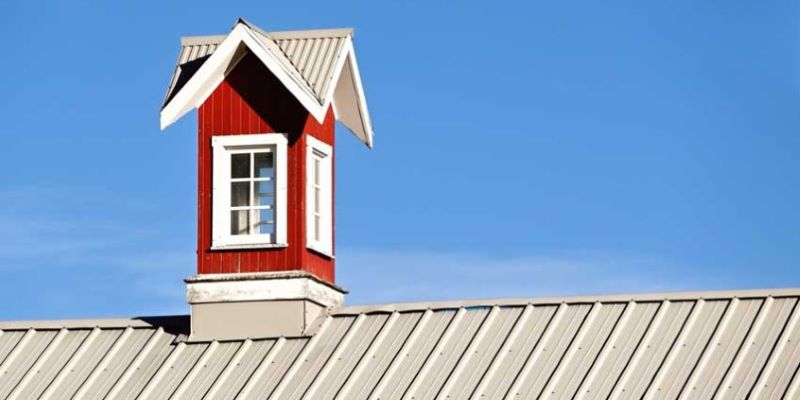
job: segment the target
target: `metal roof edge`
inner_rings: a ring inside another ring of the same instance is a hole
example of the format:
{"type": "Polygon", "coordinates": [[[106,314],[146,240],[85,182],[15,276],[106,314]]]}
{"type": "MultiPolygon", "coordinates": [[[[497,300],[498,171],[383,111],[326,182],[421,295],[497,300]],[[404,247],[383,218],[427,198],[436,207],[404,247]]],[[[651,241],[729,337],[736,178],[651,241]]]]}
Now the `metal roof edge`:
{"type": "Polygon", "coordinates": [[[800,288],[768,288],[758,289],[695,291],[685,291],[596,295],[557,296],[535,297],[454,300],[420,302],[353,305],[341,307],[331,310],[331,315],[345,315],[388,312],[419,311],[430,309],[452,309],[474,307],[541,305],[568,303],[601,303],[665,301],[729,299],[733,298],[800,297],[800,288]]]}
{"type": "Polygon", "coordinates": [[[173,326],[185,323],[188,323],[189,315],[167,315],[165,316],[150,316],[127,318],[74,319],[70,320],[30,320],[8,321],[0,321],[0,330],[23,330],[32,329],[43,330],[66,329],[120,328],[156,328],[166,326],[173,326]]]}
{"type": "Polygon", "coordinates": [[[194,45],[215,44],[221,43],[228,35],[203,35],[201,36],[185,36],[180,38],[181,45],[184,46],[194,45]]]}
{"type": "Polygon", "coordinates": [[[333,36],[345,37],[346,36],[354,36],[354,28],[325,28],[323,29],[295,30],[283,31],[272,31],[267,33],[274,39],[290,39],[309,38],[333,36]]]}

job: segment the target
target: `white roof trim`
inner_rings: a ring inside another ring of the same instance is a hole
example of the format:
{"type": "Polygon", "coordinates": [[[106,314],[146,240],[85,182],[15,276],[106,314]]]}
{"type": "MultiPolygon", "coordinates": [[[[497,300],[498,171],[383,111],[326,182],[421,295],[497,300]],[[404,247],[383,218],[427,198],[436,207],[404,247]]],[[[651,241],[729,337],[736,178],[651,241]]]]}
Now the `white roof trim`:
{"type": "MultiPolygon", "coordinates": [[[[240,20],[229,34],[220,42],[218,47],[181,89],[176,93],[163,108],[160,115],[160,126],[162,131],[194,108],[199,107],[222,81],[238,60],[234,59],[240,46],[244,45],[263,63],[307,110],[321,123],[329,106],[333,105],[337,118],[363,142],[372,148],[372,129],[354,50],[351,31],[347,31],[348,35],[333,71],[330,84],[321,98],[321,104],[299,72],[285,56],[277,43],[268,34],[240,20]]],[[[194,41],[216,39],[220,37],[201,37],[194,41]]],[[[181,42],[193,41],[184,37],[181,42]]]]}

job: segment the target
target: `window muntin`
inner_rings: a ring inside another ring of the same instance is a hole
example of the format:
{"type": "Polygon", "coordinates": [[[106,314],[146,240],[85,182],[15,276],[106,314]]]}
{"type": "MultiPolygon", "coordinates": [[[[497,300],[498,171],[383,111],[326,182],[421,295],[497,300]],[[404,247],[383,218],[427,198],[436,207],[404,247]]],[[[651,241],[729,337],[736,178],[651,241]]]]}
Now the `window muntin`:
{"type": "Polygon", "coordinates": [[[231,174],[230,178],[231,194],[230,210],[231,214],[231,235],[267,235],[264,239],[269,243],[274,233],[274,211],[275,203],[274,199],[275,191],[274,146],[255,150],[245,150],[231,151],[231,174]]]}
{"type": "Polygon", "coordinates": [[[279,134],[254,134],[248,135],[216,136],[211,139],[214,151],[213,168],[212,221],[212,248],[253,247],[286,246],[286,136],[279,134]]]}
{"type": "Polygon", "coordinates": [[[307,247],[329,256],[333,256],[333,244],[332,185],[332,164],[333,156],[332,147],[310,136],[307,138],[306,185],[306,215],[307,247]]]}

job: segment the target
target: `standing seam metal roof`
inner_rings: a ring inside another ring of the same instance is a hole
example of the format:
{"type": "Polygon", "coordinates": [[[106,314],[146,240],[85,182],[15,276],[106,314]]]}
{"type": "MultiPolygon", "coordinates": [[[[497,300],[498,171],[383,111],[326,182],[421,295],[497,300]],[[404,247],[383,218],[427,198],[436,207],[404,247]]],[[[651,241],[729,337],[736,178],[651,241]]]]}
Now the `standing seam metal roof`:
{"type": "MultiPolygon", "coordinates": [[[[265,45],[277,45],[281,52],[283,61],[290,66],[298,76],[300,81],[319,103],[323,103],[325,94],[327,93],[334,78],[335,66],[340,57],[347,38],[352,36],[353,30],[349,28],[272,32],[266,32],[251,24],[246,24],[258,35],[258,39],[265,45]]],[[[195,36],[181,38],[181,48],[175,70],[168,87],[162,107],[166,105],[172,97],[197,70],[200,66],[217,48],[226,37],[225,35],[214,35],[210,36],[195,36]]]]}
{"type": "Polygon", "coordinates": [[[759,399],[800,398],[800,323],[800,289],[754,291],[485,301],[343,307],[322,318],[317,332],[311,337],[254,339],[220,342],[186,342],[186,317],[151,320],[0,322],[0,398],[19,399],[135,399],[577,399],[759,399]]]}

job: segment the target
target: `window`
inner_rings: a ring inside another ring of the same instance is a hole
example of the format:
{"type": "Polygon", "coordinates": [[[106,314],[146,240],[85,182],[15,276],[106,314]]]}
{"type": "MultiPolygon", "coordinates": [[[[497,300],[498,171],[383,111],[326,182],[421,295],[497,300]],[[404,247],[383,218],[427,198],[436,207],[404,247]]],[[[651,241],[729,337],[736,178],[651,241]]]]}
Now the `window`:
{"type": "Polygon", "coordinates": [[[212,228],[212,248],[236,248],[286,246],[286,150],[287,140],[283,134],[256,134],[250,135],[216,136],[212,138],[213,155],[212,228]]]}
{"type": "Polygon", "coordinates": [[[333,156],[332,147],[308,135],[307,140],[307,159],[306,163],[307,175],[306,191],[307,247],[329,256],[333,255],[332,244],[333,240],[332,189],[332,162],[333,156]]]}

